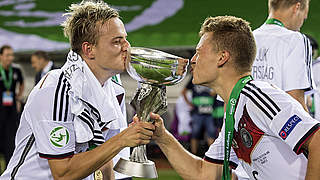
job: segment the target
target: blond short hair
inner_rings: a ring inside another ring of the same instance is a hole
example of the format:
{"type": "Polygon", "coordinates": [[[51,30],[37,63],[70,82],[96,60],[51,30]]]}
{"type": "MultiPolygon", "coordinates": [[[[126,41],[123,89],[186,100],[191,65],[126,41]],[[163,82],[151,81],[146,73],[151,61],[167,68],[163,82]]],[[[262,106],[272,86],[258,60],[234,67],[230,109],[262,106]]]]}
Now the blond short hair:
{"type": "Polygon", "coordinates": [[[232,59],[234,59],[235,67],[238,73],[242,73],[251,71],[251,67],[256,55],[256,46],[253,34],[248,22],[240,18],[232,16],[218,16],[216,17],[208,17],[202,25],[199,35],[201,36],[205,33],[209,32],[213,32],[212,41],[214,49],[212,50],[219,51],[225,50],[229,52],[232,59]]]}
{"type": "Polygon", "coordinates": [[[300,3],[301,4],[301,8],[303,11],[306,7],[308,2],[310,2],[310,0],[268,0],[269,10],[269,11],[271,10],[275,10],[284,9],[288,8],[297,3],[300,3]]]}
{"type": "Polygon", "coordinates": [[[100,29],[103,24],[110,19],[119,17],[119,13],[114,9],[108,6],[105,2],[101,1],[96,2],[88,1],[83,1],[79,4],[72,4],[69,8],[68,12],[63,15],[67,17],[66,21],[61,24],[64,28],[64,35],[69,39],[71,46],[72,50],[78,53],[82,52],[81,51],[81,47],[83,42],[88,42],[92,44],[97,44],[100,29]]]}

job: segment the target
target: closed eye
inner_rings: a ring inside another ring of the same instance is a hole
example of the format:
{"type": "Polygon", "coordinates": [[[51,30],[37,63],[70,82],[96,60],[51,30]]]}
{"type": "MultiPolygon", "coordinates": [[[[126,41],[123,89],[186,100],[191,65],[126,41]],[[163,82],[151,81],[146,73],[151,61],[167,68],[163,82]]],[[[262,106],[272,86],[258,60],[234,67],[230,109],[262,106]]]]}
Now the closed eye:
{"type": "Polygon", "coordinates": [[[127,37],[120,36],[116,36],[118,37],[114,37],[112,42],[115,44],[119,44],[125,42],[126,38],[127,37]]]}

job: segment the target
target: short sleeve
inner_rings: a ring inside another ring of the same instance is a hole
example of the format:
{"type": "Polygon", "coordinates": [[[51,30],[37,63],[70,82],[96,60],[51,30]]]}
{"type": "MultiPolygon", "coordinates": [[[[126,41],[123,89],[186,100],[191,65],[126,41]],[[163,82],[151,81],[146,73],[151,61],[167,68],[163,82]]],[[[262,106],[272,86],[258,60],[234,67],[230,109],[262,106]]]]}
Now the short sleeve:
{"type": "Polygon", "coordinates": [[[288,96],[283,96],[284,98],[277,102],[275,102],[280,104],[281,111],[276,115],[272,121],[270,121],[270,128],[274,135],[282,140],[291,147],[291,148],[296,154],[300,154],[302,151],[302,146],[318,129],[319,131],[320,126],[319,122],[312,118],[302,107],[298,102],[294,100],[291,96],[287,95],[288,96]]]}
{"type": "Polygon", "coordinates": [[[63,118],[63,114],[66,117],[65,112],[68,112],[67,108],[68,108],[66,99],[63,101],[60,99],[65,98],[63,91],[58,91],[57,96],[55,96],[56,88],[54,87],[46,87],[46,88],[37,90],[32,94],[30,103],[27,103],[26,108],[27,115],[33,131],[35,137],[35,141],[36,147],[40,157],[48,159],[61,159],[65,158],[70,157],[74,154],[75,148],[75,138],[74,127],[72,119],[68,118],[63,118]],[[57,118],[54,118],[54,114],[57,114],[57,118]],[[55,101],[55,99],[59,99],[59,101],[55,101]],[[61,118],[58,117],[61,113],[61,118]]]}
{"type": "Polygon", "coordinates": [[[48,159],[61,159],[65,158],[70,157],[74,154],[75,146],[75,136],[74,132],[73,123],[69,122],[65,123],[66,122],[56,122],[49,120],[42,120],[32,127],[35,129],[34,133],[36,144],[40,157],[48,159]]]}
{"type": "MultiPolygon", "coordinates": [[[[208,150],[205,154],[204,159],[205,160],[212,163],[220,164],[222,165],[224,161],[224,140],[225,130],[224,123],[220,133],[219,134],[218,138],[215,140],[213,144],[211,144],[208,150]]],[[[238,165],[239,161],[237,157],[235,152],[234,152],[233,148],[231,148],[229,165],[232,169],[236,169],[237,165],[238,165]]]]}
{"type": "Polygon", "coordinates": [[[288,91],[296,89],[302,89],[309,90],[313,89],[312,74],[311,66],[312,64],[312,53],[310,44],[308,39],[303,35],[299,33],[295,33],[287,47],[287,51],[288,55],[286,60],[285,58],[282,68],[283,76],[283,90],[288,91]]]}

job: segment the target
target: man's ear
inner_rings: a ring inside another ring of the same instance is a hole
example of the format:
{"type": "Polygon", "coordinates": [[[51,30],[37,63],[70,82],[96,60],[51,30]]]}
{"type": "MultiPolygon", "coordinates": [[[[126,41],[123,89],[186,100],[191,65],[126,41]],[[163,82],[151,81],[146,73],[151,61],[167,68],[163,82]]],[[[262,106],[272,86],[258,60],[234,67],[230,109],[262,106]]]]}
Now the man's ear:
{"type": "Polygon", "coordinates": [[[230,58],[230,53],[227,51],[222,51],[218,53],[219,55],[220,56],[218,61],[217,62],[218,67],[222,67],[230,58]]]}
{"type": "Polygon", "coordinates": [[[94,45],[89,43],[90,42],[83,42],[82,45],[82,51],[84,56],[91,60],[95,59],[95,49],[94,45]]]}
{"type": "Polygon", "coordinates": [[[299,2],[297,3],[292,6],[292,10],[294,14],[295,14],[301,10],[300,7],[301,9],[301,3],[299,2]]]}

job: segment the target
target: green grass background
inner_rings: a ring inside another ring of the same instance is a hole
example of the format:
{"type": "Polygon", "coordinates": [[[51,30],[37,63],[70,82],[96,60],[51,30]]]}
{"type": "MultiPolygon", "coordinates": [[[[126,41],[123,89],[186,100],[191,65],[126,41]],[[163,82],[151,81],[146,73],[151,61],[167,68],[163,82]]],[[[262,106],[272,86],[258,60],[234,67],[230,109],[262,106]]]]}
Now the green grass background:
{"type": "MultiPolygon", "coordinates": [[[[133,32],[130,32],[128,38],[133,46],[159,47],[178,46],[195,46],[199,39],[198,32],[201,24],[205,18],[209,16],[226,15],[234,15],[245,19],[249,21],[253,29],[259,27],[265,20],[267,16],[267,0],[248,0],[244,1],[234,0],[215,1],[211,0],[184,0],[184,7],[173,16],[159,24],[154,26],[147,26],[133,32]]],[[[49,39],[59,41],[67,41],[63,36],[62,30],[60,26],[37,28],[21,28],[4,26],[4,21],[17,20],[18,17],[8,17],[0,16],[0,27],[15,32],[31,34],[36,34],[49,39]]],[[[309,34],[316,38],[320,43],[320,26],[319,22],[320,16],[320,0],[314,0],[310,2],[310,7],[309,16],[302,29],[301,32],[309,34]]],[[[137,1],[127,0],[106,0],[106,2],[114,6],[133,5],[138,5],[142,7],[142,9],[135,11],[121,11],[120,14],[124,23],[131,21],[136,15],[141,13],[146,8],[150,7],[154,1],[150,0],[141,0],[137,1]]],[[[63,11],[72,3],[80,1],[72,0],[56,0],[52,1],[36,1],[36,7],[32,10],[43,10],[52,12],[63,11]]],[[[0,7],[3,10],[12,10],[13,6],[11,5],[0,7]]],[[[27,21],[37,21],[42,18],[23,18],[27,21]]]]}
{"type": "MultiPolygon", "coordinates": [[[[158,169],[158,180],[182,180],[182,179],[174,170],[162,169],[164,170],[159,169],[161,170],[158,169]]],[[[133,178],[133,180],[149,180],[151,179],[143,178],[133,178]]]]}

